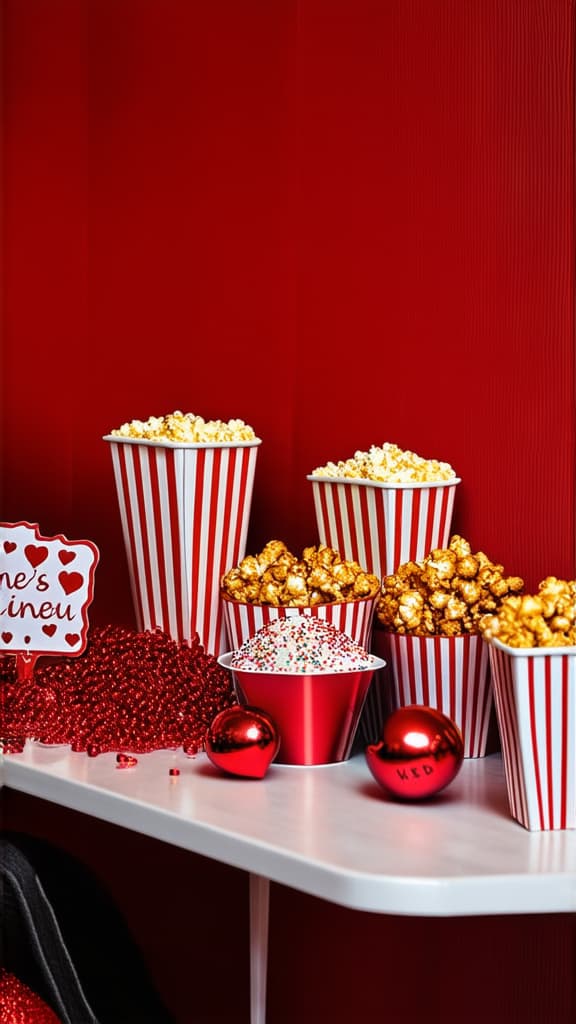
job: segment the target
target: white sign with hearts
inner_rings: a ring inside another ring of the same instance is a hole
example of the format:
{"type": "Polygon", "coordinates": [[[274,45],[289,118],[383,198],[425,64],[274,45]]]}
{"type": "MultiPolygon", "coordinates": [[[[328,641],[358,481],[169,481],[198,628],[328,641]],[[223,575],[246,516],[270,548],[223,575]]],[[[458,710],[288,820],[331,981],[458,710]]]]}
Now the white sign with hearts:
{"type": "Polygon", "coordinates": [[[99,559],[98,548],[90,541],[69,541],[64,536],[42,537],[37,524],[19,523],[0,523],[0,653],[23,654],[64,654],[71,656],[82,654],[86,646],[88,626],[87,610],[93,598],[95,569],[99,559]]]}

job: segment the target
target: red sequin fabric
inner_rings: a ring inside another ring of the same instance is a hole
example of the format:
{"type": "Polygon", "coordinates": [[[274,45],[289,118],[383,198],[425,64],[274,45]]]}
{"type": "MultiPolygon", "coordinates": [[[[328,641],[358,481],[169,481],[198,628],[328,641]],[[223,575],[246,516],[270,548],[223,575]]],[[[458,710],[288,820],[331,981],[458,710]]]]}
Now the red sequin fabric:
{"type": "Polygon", "coordinates": [[[60,1020],[46,1003],[13,975],[0,967],[0,1024],[60,1024],[60,1020]]]}
{"type": "Polygon", "coordinates": [[[84,655],[55,662],[45,658],[38,662],[32,679],[17,680],[14,656],[0,656],[0,739],[5,753],[22,752],[26,739],[35,739],[46,744],[69,744],[73,751],[84,751],[90,756],[113,751],[144,753],[159,749],[183,749],[190,756],[202,750],[207,729],[216,713],[236,702],[229,673],[219,666],[215,657],[205,652],[196,635],[190,642],[177,642],[161,631],[136,632],[123,627],[108,626],[91,629],[84,655]]]}

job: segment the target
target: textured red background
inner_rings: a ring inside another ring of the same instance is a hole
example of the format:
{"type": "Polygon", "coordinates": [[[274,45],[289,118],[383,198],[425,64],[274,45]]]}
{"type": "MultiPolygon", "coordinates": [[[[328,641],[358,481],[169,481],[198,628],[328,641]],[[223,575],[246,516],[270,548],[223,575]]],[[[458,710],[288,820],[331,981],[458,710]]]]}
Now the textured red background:
{"type": "MultiPolygon", "coordinates": [[[[248,550],[278,536],[294,548],[316,541],[312,499],[305,476],[317,464],[387,440],[454,464],[461,478],[453,527],[533,588],[544,575],[575,576],[574,252],[573,5],[569,0],[273,0],[3,0],[3,214],[2,519],[38,522],[43,533],[93,539],[101,551],[91,622],[134,622],[108,448],[99,438],[124,420],[181,409],[221,418],[241,416],[262,436],[248,550]]],[[[469,1004],[470,955],[491,981],[479,988],[466,1019],[568,1022],[572,983],[559,966],[573,934],[569,920],[555,921],[554,965],[545,922],[402,922],[371,918],[275,890],[271,940],[270,1023],[354,1020],[352,996],[363,1015],[389,1008],[388,1020],[429,1020],[431,975],[438,979],[438,1022],[445,985],[469,1004]],[[436,934],[449,937],[454,974],[429,959],[436,934]],[[319,980],[303,1016],[293,979],[308,980],[314,962],[319,980]],[[518,950],[515,968],[493,968],[494,939],[518,950]],[[409,979],[412,1010],[391,994],[382,964],[394,979],[409,979]],[[361,949],[367,950],[347,977],[341,947],[361,949]],[[418,993],[413,971],[429,980],[418,993]],[[531,977],[523,990],[517,971],[531,977]]],[[[159,980],[187,1024],[184,977],[156,950],[153,929],[143,919],[137,929],[159,980]]],[[[226,959],[245,943],[243,881],[201,862],[198,870],[215,872],[242,921],[226,959]]],[[[203,1022],[247,1020],[247,992],[239,980],[241,1012],[235,1017],[231,992],[218,986],[219,1008],[205,999],[203,1022]]],[[[192,957],[203,930],[171,920],[172,946],[192,957]]],[[[112,861],[104,858],[111,886],[118,884],[112,861]]],[[[177,853],[163,850],[165,873],[177,853]]]]}

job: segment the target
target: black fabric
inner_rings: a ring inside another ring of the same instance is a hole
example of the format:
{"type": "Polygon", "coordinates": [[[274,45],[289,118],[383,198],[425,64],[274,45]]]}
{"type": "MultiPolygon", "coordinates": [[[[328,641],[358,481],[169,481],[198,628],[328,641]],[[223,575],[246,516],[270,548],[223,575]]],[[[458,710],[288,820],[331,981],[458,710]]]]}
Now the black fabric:
{"type": "Polygon", "coordinates": [[[2,903],[1,956],[2,965],[37,993],[58,1015],[63,1024],[99,1024],[84,995],[80,981],[69,956],[53,910],[33,867],[15,844],[0,839],[0,871],[2,882],[2,903]]]}
{"type": "Polygon", "coordinates": [[[108,894],[85,866],[63,851],[41,840],[17,833],[3,832],[0,837],[0,878],[1,892],[0,963],[44,999],[65,1024],[174,1024],[174,1019],[163,1004],[151,981],[144,962],[122,916],[108,894]]]}

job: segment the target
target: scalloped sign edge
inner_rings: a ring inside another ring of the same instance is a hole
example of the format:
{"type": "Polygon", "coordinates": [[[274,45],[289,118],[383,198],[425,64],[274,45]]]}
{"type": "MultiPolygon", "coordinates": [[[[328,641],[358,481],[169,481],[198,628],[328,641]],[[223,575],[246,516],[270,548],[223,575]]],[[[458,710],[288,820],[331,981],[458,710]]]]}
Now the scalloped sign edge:
{"type": "Polygon", "coordinates": [[[0,654],[47,656],[63,655],[74,657],[83,653],[87,645],[88,623],[88,609],[93,600],[95,571],[100,559],[99,548],[90,540],[70,540],[62,534],[51,536],[42,535],[38,524],[21,521],[15,523],[0,522],[0,654]],[[30,611],[31,618],[46,620],[35,630],[16,621],[24,618],[26,609],[35,607],[33,602],[20,600],[16,591],[25,591],[33,583],[42,596],[36,611],[30,611]],[[26,567],[10,568],[10,556],[18,553],[21,565],[23,553],[26,567]],[[69,614],[76,593],[82,599],[71,619],[69,614]],[[60,602],[52,602],[47,595],[57,587],[60,602]],[[81,554],[81,573],[72,565],[81,554]],[[53,618],[69,620],[60,629],[53,618]],[[43,643],[39,646],[33,638],[34,633],[39,634],[43,643]],[[52,573],[47,573],[48,561],[53,562],[52,573]],[[23,576],[23,572],[31,572],[30,578],[23,576]],[[12,595],[5,604],[7,591],[12,595]],[[62,602],[68,602],[66,609],[62,609],[62,602]]]}

